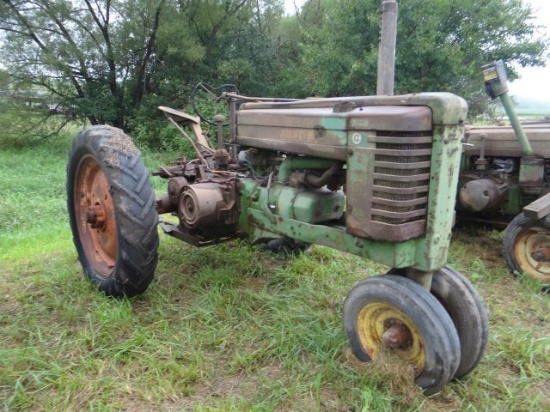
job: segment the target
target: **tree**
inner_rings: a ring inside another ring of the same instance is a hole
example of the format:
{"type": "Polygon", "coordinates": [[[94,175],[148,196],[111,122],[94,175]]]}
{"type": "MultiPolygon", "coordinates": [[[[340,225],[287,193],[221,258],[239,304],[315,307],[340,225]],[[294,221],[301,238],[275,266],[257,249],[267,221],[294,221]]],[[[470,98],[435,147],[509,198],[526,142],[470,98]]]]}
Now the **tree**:
{"type": "Polygon", "coordinates": [[[200,80],[235,80],[251,90],[261,85],[272,70],[268,70],[273,49],[270,34],[275,20],[283,14],[282,0],[82,0],[3,0],[0,4],[0,31],[3,35],[1,55],[11,75],[46,90],[61,104],[71,107],[77,115],[87,117],[92,124],[107,123],[126,129],[136,125],[136,116],[145,120],[144,113],[156,108],[158,104],[182,103],[192,84],[200,80]]]}
{"type": "MultiPolygon", "coordinates": [[[[128,130],[147,130],[143,127],[159,118],[158,104],[184,108],[193,85],[201,80],[212,84],[235,83],[243,94],[295,97],[370,94],[375,93],[380,0],[309,0],[297,16],[283,16],[282,0],[3,0],[0,4],[0,55],[6,69],[12,77],[11,84],[22,84],[48,91],[56,102],[72,109],[77,116],[86,118],[93,124],[108,123],[128,130]]],[[[429,2],[418,0],[400,0],[396,70],[396,93],[441,90],[448,90],[467,97],[471,101],[483,91],[479,66],[495,59],[507,61],[510,79],[516,76],[513,65],[540,65],[544,60],[547,44],[545,39],[538,36],[531,9],[518,0],[436,0],[429,2]]]]}
{"type": "Polygon", "coordinates": [[[175,7],[164,13],[159,31],[155,57],[156,64],[150,66],[147,94],[139,110],[132,119],[132,127],[139,129],[139,133],[133,133],[141,138],[148,135],[147,140],[156,139],[155,145],[171,145],[172,135],[163,128],[166,124],[163,118],[159,120],[157,108],[160,104],[190,110],[189,96],[194,85],[201,81],[216,86],[225,83],[235,84],[241,92],[250,95],[262,95],[269,94],[283,60],[280,55],[280,45],[277,36],[277,30],[283,11],[282,0],[198,0],[194,1],[179,1],[175,7]]]}
{"type": "Polygon", "coordinates": [[[84,0],[80,2],[56,0],[5,0],[1,3],[0,16],[0,30],[4,35],[4,43],[1,51],[4,62],[12,76],[47,90],[59,103],[71,107],[78,115],[87,117],[92,124],[109,123],[119,127],[125,127],[127,115],[142,102],[148,67],[152,60],[162,10],[166,0],[128,2],[111,0],[84,0]]]}
{"type": "MultiPolygon", "coordinates": [[[[539,32],[535,23],[532,9],[518,0],[466,0],[458,2],[453,0],[438,0],[429,2],[421,0],[399,0],[396,65],[396,93],[404,93],[424,91],[450,91],[464,96],[472,101],[477,94],[483,93],[482,80],[479,70],[482,65],[497,59],[505,59],[510,79],[517,78],[515,65],[526,66],[542,65],[546,59],[548,42],[539,32]]],[[[328,96],[348,94],[374,94],[376,87],[377,47],[379,32],[380,0],[309,0],[302,11],[303,25],[302,72],[305,79],[304,85],[310,88],[312,93],[328,96]],[[315,22],[311,23],[308,17],[313,15],[315,22]]]]}
{"type": "Polygon", "coordinates": [[[470,111],[476,113],[485,108],[483,102],[487,102],[482,84],[481,66],[490,62],[501,59],[506,62],[508,77],[512,80],[518,76],[516,67],[543,65],[547,56],[547,41],[537,35],[537,27],[534,23],[533,11],[518,0],[488,0],[481,2],[474,0],[464,0],[459,3],[449,0],[433,2],[428,10],[420,0],[407,0],[400,9],[401,20],[396,71],[403,73],[408,70],[410,75],[402,78],[397,83],[399,89],[404,91],[433,90],[451,91],[466,96],[470,104],[470,111]],[[411,29],[414,23],[418,30],[411,29]]]}

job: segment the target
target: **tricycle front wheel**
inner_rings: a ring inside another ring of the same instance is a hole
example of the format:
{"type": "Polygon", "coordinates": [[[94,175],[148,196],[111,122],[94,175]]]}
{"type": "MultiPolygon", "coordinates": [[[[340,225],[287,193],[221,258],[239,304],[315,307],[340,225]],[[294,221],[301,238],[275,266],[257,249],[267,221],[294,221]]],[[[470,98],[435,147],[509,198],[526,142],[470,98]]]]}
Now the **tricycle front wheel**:
{"type": "Polygon", "coordinates": [[[489,326],[487,312],[477,291],[467,278],[458,271],[447,265],[434,273],[430,292],[443,306],[451,318],[457,330],[461,346],[461,358],[459,366],[453,378],[460,379],[475,369],[482,358],[488,342],[489,326]]]}
{"type": "Polygon", "coordinates": [[[410,279],[396,275],[383,275],[368,279],[356,285],[348,295],[344,303],[343,317],[346,331],[352,351],[359,360],[366,362],[376,358],[384,350],[389,350],[414,367],[416,377],[415,381],[426,394],[432,394],[441,390],[454,376],[460,361],[460,344],[458,335],[451,319],[441,304],[426,290],[410,279]]]}

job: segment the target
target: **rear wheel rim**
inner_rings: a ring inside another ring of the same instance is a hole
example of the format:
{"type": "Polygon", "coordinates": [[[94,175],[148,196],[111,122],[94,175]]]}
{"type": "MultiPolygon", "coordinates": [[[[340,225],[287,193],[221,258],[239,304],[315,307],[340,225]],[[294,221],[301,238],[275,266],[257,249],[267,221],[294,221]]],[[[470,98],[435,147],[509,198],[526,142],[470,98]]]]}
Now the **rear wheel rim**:
{"type": "Polygon", "coordinates": [[[84,156],[77,167],[74,194],[74,204],[80,242],[83,250],[89,263],[97,274],[104,278],[110,277],[115,267],[118,247],[117,242],[117,229],[115,212],[113,200],[109,190],[110,185],[99,163],[91,156],[84,156]]]}

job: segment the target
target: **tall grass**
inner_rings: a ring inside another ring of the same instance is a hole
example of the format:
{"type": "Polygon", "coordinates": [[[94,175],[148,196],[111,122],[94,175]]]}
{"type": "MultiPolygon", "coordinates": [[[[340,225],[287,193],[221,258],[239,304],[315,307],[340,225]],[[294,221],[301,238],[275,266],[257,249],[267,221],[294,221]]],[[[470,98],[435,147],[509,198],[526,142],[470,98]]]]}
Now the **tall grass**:
{"type": "MultiPolygon", "coordinates": [[[[490,311],[490,343],[485,357],[477,369],[462,381],[450,383],[440,394],[426,399],[411,382],[410,370],[398,370],[384,360],[366,366],[358,363],[349,352],[341,321],[342,300],[356,281],[387,271],[385,267],[323,247],[313,247],[299,257],[285,258],[237,241],[199,250],[166,236],[161,238],[160,260],[155,279],[144,295],[131,299],[112,300],[98,293],[84,278],[72,245],[65,204],[65,165],[71,137],[67,135],[26,147],[4,147],[0,153],[0,396],[3,411],[125,410],[130,411],[300,411],[537,410],[550,410],[550,298],[539,293],[539,285],[510,276],[499,253],[503,234],[479,229],[457,231],[451,249],[451,264],[470,277],[479,289],[490,311]]],[[[145,153],[145,160],[150,169],[165,164],[165,155],[145,153]]],[[[163,183],[154,183],[162,191],[163,183]]]]}

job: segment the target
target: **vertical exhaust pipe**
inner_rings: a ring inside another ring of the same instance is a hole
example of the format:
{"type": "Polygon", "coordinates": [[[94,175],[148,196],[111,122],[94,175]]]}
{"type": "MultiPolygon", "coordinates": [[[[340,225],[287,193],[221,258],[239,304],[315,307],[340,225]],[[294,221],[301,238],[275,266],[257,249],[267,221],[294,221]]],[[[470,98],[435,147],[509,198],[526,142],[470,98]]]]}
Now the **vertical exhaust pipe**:
{"type": "Polygon", "coordinates": [[[394,95],[395,64],[396,43],[397,27],[397,0],[382,0],[381,7],[381,32],[378,53],[377,88],[376,95],[394,95]]]}

